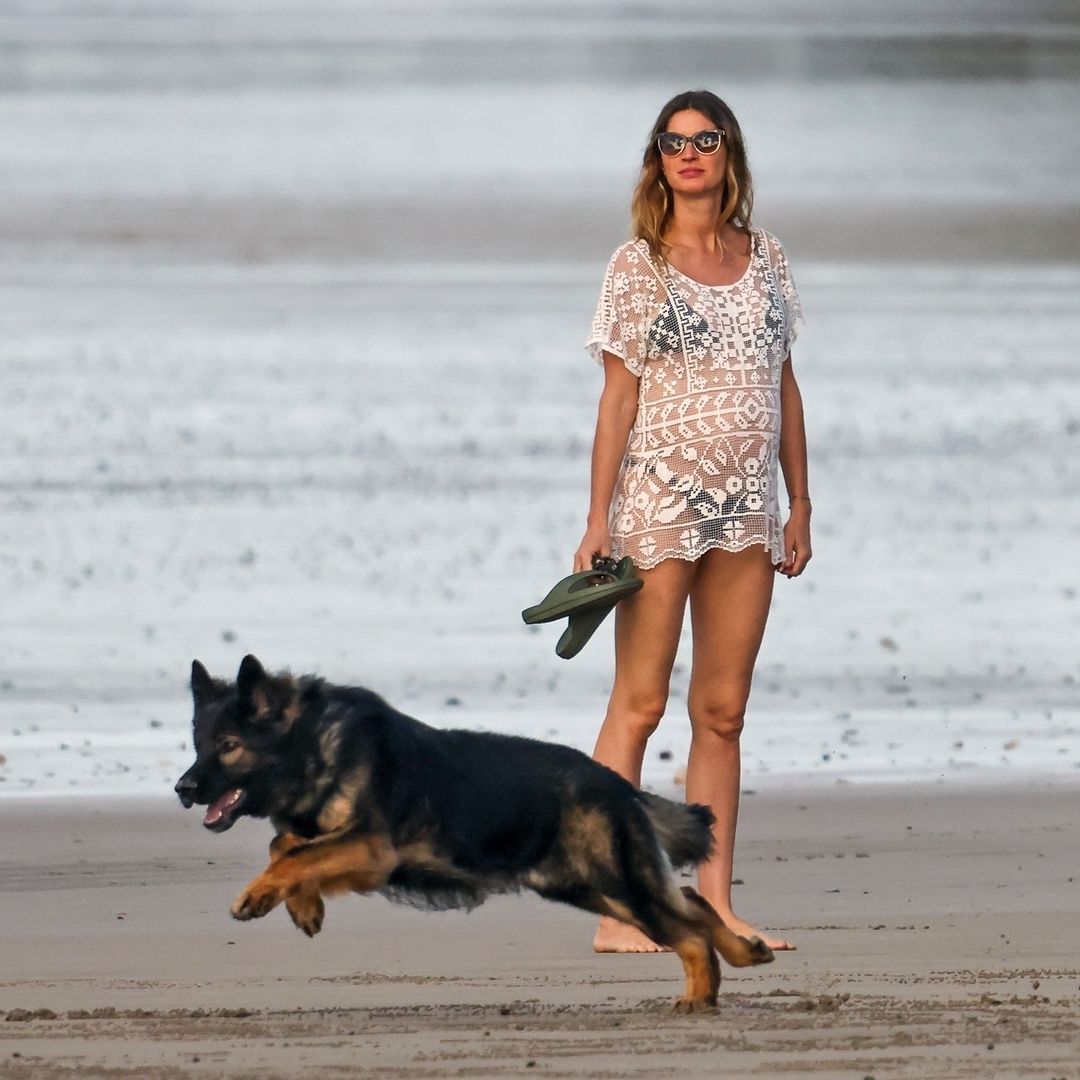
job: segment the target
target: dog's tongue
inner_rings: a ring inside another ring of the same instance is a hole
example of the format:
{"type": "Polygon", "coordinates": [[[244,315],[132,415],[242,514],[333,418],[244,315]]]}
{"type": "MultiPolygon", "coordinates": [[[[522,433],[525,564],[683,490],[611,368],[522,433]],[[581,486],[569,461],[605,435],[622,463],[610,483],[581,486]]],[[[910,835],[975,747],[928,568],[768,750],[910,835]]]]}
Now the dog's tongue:
{"type": "Polygon", "coordinates": [[[207,810],[204,819],[204,825],[216,824],[239,799],[243,794],[242,789],[237,788],[228,792],[215,801],[207,810]]]}

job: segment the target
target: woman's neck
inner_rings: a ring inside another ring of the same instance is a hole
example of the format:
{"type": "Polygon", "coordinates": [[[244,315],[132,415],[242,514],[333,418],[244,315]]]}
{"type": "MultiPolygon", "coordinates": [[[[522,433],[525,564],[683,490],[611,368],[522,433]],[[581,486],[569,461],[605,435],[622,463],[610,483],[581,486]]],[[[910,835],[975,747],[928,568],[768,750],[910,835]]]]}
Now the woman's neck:
{"type": "Polygon", "coordinates": [[[720,245],[716,224],[721,207],[719,195],[709,195],[693,199],[677,196],[675,198],[672,218],[665,239],[670,246],[684,248],[711,254],[715,253],[720,245]]]}

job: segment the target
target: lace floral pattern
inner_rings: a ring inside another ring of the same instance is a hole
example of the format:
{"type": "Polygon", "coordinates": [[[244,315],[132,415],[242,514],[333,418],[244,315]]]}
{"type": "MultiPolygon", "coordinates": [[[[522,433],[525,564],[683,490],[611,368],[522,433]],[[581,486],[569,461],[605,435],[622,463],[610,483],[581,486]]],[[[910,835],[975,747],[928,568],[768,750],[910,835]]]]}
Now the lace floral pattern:
{"type": "Polygon", "coordinates": [[[802,320],[801,305],[782,247],[769,233],[754,231],[750,261],[743,278],[729,286],[702,285],[671,267],[655,265],[643,240],[628,242],[615,251],[608,267],[586,348],[602,364],[604,351],[619,357],[639,380],[639,407],[611,506],[610,523],[615,556],[631,555],[638,567],[649,568],[670,557],[695,560],[710,549],[738,550],[763,544],[776,564],[785,556],[777,492],[781,371],[802,320]]]}

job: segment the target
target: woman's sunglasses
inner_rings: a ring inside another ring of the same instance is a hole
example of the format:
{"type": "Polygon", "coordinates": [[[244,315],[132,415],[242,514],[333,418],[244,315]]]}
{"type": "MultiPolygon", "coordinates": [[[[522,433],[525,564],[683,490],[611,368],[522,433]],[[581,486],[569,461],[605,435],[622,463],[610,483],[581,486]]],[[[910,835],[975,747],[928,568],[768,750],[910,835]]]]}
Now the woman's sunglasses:
{"type": "Polygon", "coordinates": [[[722,129],[709,129],[697,133],[691,136],[670,132],[661,133],[657,139],[657,145],[660,153],[666,156],[676,156],[682,153],[687,143],[691,142],[699,153],[703,155],[711,155],[717,153],[723,140],[724,133],[722,129]]]}

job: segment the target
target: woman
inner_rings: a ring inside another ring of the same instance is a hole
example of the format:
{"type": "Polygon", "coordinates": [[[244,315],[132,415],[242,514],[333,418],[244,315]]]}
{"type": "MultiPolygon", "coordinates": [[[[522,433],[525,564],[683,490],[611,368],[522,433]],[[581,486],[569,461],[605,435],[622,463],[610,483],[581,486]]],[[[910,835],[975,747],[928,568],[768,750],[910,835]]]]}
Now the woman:
{"type": "MultiPolygon", "coordinates": [[[[765,626],[775,572],[796,578],[810,560],[810,512],[802,404],[789,353],[802,312],[780,243],[751,224],[752,189],[741,130],[731,110],[711,92],[696,91],[679,94],[664,106],[652,130],[632,204],[633,240],[618,248],[610,261],[588,346],[605,372],[592,457],[591,498],[587,529],[574,558],[574,571],[588,569],[596,555],[631,555],[646,584],[617,607],[615,684],[593,757],[639,785],[645,748],[665,709],[685,609],[689,599],[694,657],[688,699],[692,738],[686,777],[687,800],[708,805],[715,814],[716,855],[699,869],[699,890],[731,928],[743,935],[759,934],[774,950],[794,947],[736,916],[731,907],[732,864],[740,788],[740,736],[754,665],[765,626]],[[777,464],[783,469],[790,516],[780,523],[777,464]]],[[[633,927],[604,918],[593,943],[596,951],[655,951],[658,947],[633,927]]]]}

